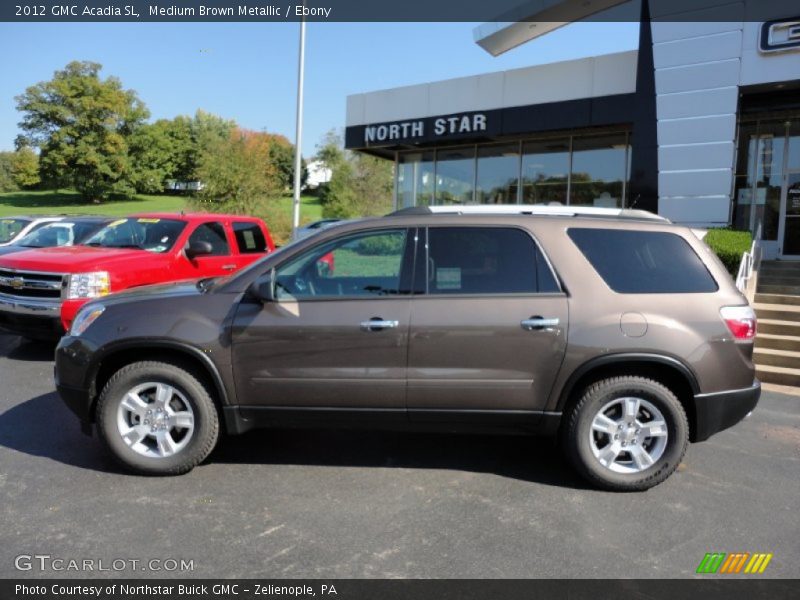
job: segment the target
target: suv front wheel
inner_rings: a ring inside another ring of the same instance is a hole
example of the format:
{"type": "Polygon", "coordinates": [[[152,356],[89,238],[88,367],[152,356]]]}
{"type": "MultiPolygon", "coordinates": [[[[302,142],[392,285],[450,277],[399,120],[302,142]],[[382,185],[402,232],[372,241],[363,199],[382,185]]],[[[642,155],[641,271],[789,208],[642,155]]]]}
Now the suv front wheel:
{"type": "Polygon", "coordinates": [[[664,385],[648,378],[633,376],[625,376],[601,380],[588,387],[568,414],[563,433],[563,442],[570,460],[582,475],[597,486],[614,491],[635,491],[648,489],[662,482],[676,469],[683,457],[688,443],[689,429],[685,411],[675,395],[664,385]]]}
{"type": "Polygon", "coordinates": [[[105,386],[98,401],[97,412],[98,429],[102,440],[117,460],[130,470],[146,474],[176,475],[188,472],[208,456],[216,444],[219,428],[218,414],[210,393],[195,375],[179,366],[162,362],[146,361],[129,364],[115,373],[105,386]]]}

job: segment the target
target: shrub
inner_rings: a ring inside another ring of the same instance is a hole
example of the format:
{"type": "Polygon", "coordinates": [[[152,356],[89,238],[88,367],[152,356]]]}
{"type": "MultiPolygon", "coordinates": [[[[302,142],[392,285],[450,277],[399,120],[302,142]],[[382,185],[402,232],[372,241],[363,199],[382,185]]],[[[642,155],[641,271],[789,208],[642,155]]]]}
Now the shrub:
{"type": "Polygon", "coordinates": [[[742,256],[744,253],[749,251],[752,243],[752,234],[748,231],[738,231],[727,228],[710,229],[704,239],[704,240],[720,259],[727,269],[734,277],[737,275],[742,256]]]}

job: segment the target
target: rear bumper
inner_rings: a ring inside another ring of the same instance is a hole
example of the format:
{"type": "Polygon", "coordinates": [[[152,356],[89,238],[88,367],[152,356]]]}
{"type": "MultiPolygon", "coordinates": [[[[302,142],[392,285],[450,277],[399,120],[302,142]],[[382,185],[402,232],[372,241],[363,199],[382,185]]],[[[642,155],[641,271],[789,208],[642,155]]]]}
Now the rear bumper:
{"type": "Polygon", "coordinates": [[[703,441],[715,434],[736,424],[746,417],[756,406],[759,400],[761,392],[761,383],[756,378],[752,385],[747,388],[708,394],[695,394],[696,428],[693,441],[703,441]]]}

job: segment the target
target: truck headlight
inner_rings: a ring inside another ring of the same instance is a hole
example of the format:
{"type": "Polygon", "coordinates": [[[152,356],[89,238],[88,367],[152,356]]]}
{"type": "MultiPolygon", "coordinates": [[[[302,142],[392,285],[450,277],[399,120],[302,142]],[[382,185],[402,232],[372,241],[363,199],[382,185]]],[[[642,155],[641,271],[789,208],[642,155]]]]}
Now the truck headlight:
{"type": "Polygon", "coordinates": [[[67,299],[82,298],[95,298],[110,294],[110,280],[108,272],[91,272],[85,273],[73,274],[69,276],[68,294],[67,299]]]}
{"type": "Polygon", "coordinates": [[[86,331],[91,324],[104,312],[105,308],[102,304],[92,304],[81,309],[76,316],[71,325],[69,333],[70,336],[79,336],[86,331]]]}

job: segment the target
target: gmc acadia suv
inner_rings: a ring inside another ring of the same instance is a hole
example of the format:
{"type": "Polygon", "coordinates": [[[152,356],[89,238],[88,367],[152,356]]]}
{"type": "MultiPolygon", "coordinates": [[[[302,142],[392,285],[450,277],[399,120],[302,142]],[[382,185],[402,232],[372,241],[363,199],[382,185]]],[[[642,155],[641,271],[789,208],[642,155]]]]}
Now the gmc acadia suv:
{"type": "Polygon", "coordinates": [[[57,348],[56,383],[61,396],[91,433],[93,423],[110,452],[127,467],[143,474],[181,474],[205,460],[217,442],[220,426],[233,435],[255,427],[360,425],[370,427],[557,434],[576,469],[595,485],[612,490],[644,490],[665,480],[679,465],[689,441],[701,441],[743,419],[755,406],[761,393],[751,360],[756,317],[720,262],[693,232],[644,211],[516,206],[415,208],[384,217],[340,224],[285,247],[231,276],[133,290],[91,302],[82,308],[57,348]]]}

